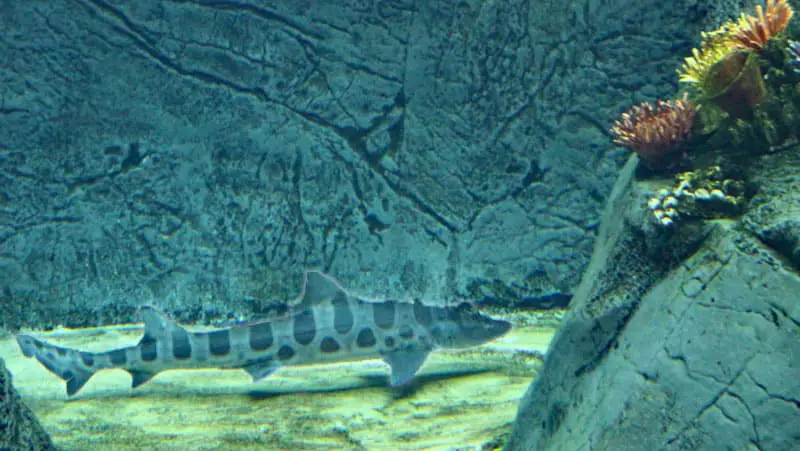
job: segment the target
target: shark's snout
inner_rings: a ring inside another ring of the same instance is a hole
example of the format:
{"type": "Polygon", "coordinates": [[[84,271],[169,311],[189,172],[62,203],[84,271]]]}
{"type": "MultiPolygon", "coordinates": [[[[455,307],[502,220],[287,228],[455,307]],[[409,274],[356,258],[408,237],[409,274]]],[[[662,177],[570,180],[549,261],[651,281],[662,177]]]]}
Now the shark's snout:
{"type": "Polygon", "coordinates": [[[489,332],[492,336],[496,338],[506,334],[511,330],[512,325],[510,322],[502,320],[497,320],[493,319],[489,327],[489,332]]]}
{"type": "Polygon", "coordinates": [[[462,348],[475,346],[483,344],[493,340],[509,332],[512,326],[510,322],[503,320],[491,318],[472,311],[469,315],[462,315],[458,320],[437,325],[434,329],[434,337],[441,346],[448,348],[462,348]]]}

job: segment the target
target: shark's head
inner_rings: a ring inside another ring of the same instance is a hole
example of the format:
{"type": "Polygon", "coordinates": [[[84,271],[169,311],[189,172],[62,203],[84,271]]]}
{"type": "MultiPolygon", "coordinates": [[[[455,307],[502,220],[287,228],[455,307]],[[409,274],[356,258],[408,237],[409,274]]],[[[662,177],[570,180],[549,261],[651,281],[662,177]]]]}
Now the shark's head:
{"type": "Polygon", "coordinates": [[[481,314],[466,303],[456,308],[442,309],[444,314],[440,315],[439,320],[434,322],[430,328],[431,335],[436,345],[445,348],[465,348],[480,345],[506,334],[511,328],[511,323],[501,320],[494,319],[481,314]]]}

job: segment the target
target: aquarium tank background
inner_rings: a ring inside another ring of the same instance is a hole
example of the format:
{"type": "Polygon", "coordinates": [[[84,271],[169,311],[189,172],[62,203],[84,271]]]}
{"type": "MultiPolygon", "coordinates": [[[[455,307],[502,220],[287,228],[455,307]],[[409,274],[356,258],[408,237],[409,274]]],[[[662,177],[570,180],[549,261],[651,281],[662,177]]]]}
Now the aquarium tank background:
{"type": "Polygon", "coordinates": [[[796,0],[579,1],[310,1],[36,0],[0,2],[0,411],[0,449],[446,449],[450,450],[799,449],[800,436],[800,42],[796,0]]]}

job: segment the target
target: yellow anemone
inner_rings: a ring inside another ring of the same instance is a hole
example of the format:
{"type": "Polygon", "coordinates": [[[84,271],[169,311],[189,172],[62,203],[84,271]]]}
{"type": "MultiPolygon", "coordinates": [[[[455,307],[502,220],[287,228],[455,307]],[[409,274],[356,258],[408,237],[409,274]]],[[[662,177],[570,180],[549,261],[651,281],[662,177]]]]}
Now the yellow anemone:
{"type": "Polygon", "coordinates": [[[711,66],[732,52],[732,50],[729,39],[729,25],[727,22],[719,29],[713,32],[707,33],[703,33],[703,39],[699,49],[696,48],[692,49],[692,56],[685,58],[684,64],[678,71],[679,77],[679,81],[685,83],[692,83],[702,86],[705,79],[711,66]]]}

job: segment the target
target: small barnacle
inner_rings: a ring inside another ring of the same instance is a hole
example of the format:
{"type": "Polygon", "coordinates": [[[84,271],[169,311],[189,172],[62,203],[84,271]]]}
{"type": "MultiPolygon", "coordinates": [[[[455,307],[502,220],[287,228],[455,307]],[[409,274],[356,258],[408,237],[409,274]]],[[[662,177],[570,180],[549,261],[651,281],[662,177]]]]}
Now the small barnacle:
{"type": "Polygon", "coordinates": [[[681,223],[698,219],[706,219],[730,217],[741,213],[742,207],[746,203],[745,192],[745,181],[736,179],[724,179],[725,173],[717,166],[712,166],[697,172],[685,172],[676,175],[671,194],[663,195],[658,198],[653,197],[648,205],[653,213],[655,219],[661,224],[668,223],[676,226],[681,223]]]}
{"type": "Polygon", "coordinates": [[[687,190],[691,188],[691,178],[687,178],[682,180],[681,181],[677,188],[675,189],[674,194],[675,197],[681,197],[687,190]]]}
{"type": "Polygon", "coordinates": [[[709,191],[704,188],[698,188],[694,193],[694,197],[697,199],[703,200],[707,200],[711,198],[709,191]]]}
{"type": "Polygon", "coordinates": [[[678,201],[675,197],[671,196],[670,196],[663,200],[663,206],[666,208],[670,208],[674,207],[678,205],[678,201]]]}
{"type": "Polygon", "coordinates": [[[686,171],[688,172],[684,172],[677,175],[677,180],[681,182],[686,181],[690,181],[695,180],[698,176],[696,173],[691,171],[686,171]]]}
{"type": "Polygon", "coordinates": [[[664,188],[663,188],[658,191],[658,197],[662,199],[666,197],[670,194],[670,191],[664,188]]]}
{"type": "Polygon", "coordinates": [[[670,218],[669,217],[665,217],[660,219],[660,223],[664,226],[666,227],[670,227],[674,225],[674,221],[670,218]]]}
{"type": "Polygon", "coordinates": [[[800,42],[796,41],[788,41],[788,50],[790,54],[789,63],[793,68],[795,72],[800,72],[800,42]]]}
{"type": "Polygon", "coordinates": [[[648,209],[653,210],[657,209],[661,204],[661,203],[660,199],[654,197],[649,199],[647,203],[648,209]]]}
{"type": "Polygon", "coordinates": [[[726,195],[719,189],[712,189],[709,194],[710,198],[724,200],[722,199],[726,199],[726,195]]]}
{"type": "Polygon", "coordinates": [[[722,183],[722,189],[727,193],[738,193],[742,191],[742,184],[740,181],[732,179],[725,179],[722,183]]]}

